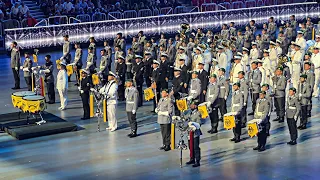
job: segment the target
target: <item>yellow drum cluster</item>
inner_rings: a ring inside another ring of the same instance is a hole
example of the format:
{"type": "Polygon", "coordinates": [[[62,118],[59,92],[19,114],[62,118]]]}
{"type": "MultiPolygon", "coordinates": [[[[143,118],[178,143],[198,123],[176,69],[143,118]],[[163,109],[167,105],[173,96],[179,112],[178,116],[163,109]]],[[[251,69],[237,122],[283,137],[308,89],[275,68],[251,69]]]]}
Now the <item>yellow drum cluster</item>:
{"type": "Polygon", "coordinates": [[[36,95],[36,93],[35,92],[27,91],[23,91],[19,92],[16,92],[12,94],[12,103],[14,107],[19,108],[22,112],[36,113],[44,111],[46,108],[45,98],[42,96],[36,95]]]}

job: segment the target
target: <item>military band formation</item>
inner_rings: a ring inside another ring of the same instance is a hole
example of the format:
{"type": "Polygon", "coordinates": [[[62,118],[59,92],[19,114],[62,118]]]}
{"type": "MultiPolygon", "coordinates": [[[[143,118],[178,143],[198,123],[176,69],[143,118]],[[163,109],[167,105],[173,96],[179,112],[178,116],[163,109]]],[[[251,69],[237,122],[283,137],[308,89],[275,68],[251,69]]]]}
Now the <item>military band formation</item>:
{"type": "MultiPolygon", "coordinates": [[[[130,138],[137,137],[137,119],[136,114],[139,107],[143,106],[145,89],[149,89],[154,93],[152,113],[157,113],[163,139],[160,149],[166,151],[170,150],[171,125],[173,117],[180,116],[182,112],[176,102],[183,99],[187,102],[187,107],[191,112],[189,126],[189,130],[193,132],[191,151],[192,156],[187,164],[191,164],[195,167],[200,166],[200,155],[199,138],[201,134],[200,125],[205,121],[197,107],[205,104],[211,124],[210,134],[218,133],[218,127],[219,121],[223,121],[224,116],[231,116],[235,117],[234,137],[229,140],[237,143],[241,141],[241,131],[248,123],[248,117],[253,118],[259,128],[258,137],[258,145],[253,150],[265,151],[267,138],[270,134],[271,113],[275,111],[276,117],[272,123],[284,123],[286,118],[289,129],[290,137],[289,145],[296,145],[298,136],[297,129],[306,129],[308,120],[311,116],[312,102],[312,97],[319,97],[320,65],[320,35],[315,35],[315,41],[311,41],[312,37],[313,25],[310,18],[298,25],[293,14],[288,22],[281,22],[282,26],[278,28],[273,17],[269,18],[268,22],[263,24],[262,34],[258,34],[254,19],[250,21],[244,32],[236,27],[236,23],[224,24],[221,31],[215,34],[209,30],[205,33],[200,28],[194,33],[188,24],[181,24],[181,29],[174,39],[167,39],[163,33],[158,41],[153,36],[149,41],[141,30],[137,36],[132,37],[132,46],[126,50],[126,42],[121,33],[118,33],[113,42],[113,49],[106,40],[103,48],[98,56],[94,37],[91,37],[85,68],[82,61],[83,53],[80,44],[76,43],[73,63],[72,61],[68,34],[64,36],[63,55],[57,65],[59,71],[57,77],[56,88],[59,93],[61,104],[60,110],[66,110],[68,103],[68,82],[71,76],[67,72],[67,66],[72,66],[83,105],[84,114],[82,119],[89,119],[89,91],[98,93],[107,100],[107,108],[108,130],[113,131],[117,129],[116,113],[118,101],[126,101],[126,110],[131,129],[130,138]],[[93,85],[93,75],[97,75],[100,80],[99,85],[93,85]],[[226,106],[229,99],[231,103],[230,109],[226,106]],[[111,71],[113,62],[116,71],[111,71]],[[299,118],[301,124],[296,127],[299,118]],[[96,64],[99,56],[100,64],[96,64]],[[250,100],[252,106],[248,107],[250,100]]],[[[46,63],[42,66],[33,66],[29,52],[24,54],[24,63],[20,67],[20,55],[17,43],[13,41],[11,53],[11,66],[15,81],[15,89],[20,89],[19,68],[23,71],[28,90],[31,90],[31,78],[33,70],[42,69],[38,72],[44,74],[47,88],[49,103],[55,103],[53,64],[50,55],[45,56],[46,63]]]]}

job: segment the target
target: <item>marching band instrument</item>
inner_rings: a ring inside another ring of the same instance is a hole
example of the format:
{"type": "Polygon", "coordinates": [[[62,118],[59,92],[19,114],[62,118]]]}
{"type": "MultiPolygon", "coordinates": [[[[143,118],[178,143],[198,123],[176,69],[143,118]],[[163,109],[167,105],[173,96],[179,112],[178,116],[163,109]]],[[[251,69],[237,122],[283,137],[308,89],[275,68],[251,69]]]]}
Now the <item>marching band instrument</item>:
{"type": "Polygon", "coordinates": [[[181,98],[183,99],[176,100],[176,104],[179,111],[183,112],[187,110],[188,109],[187,102],[186,98],[181,98]]]}
{"type": "Polygon", "coordinates": [[[152,88],[148,88],[144,90],[144,96],[146,101],[148,101],[154,98],[155,97],[155,93],[154,95],[152,88]]]}
{"type": "Polygon", "coordinates": [[[24,104],[23,111],[25,112],[34,113],[38,113],[44,111],[46,108],[45,98],[43,96],[35,95],[33,96],[26,96],[22,98],[23,104],[24,104]]]}
{"type": "Polygon", "coordinates": [[[254,119],[248,122],[248,134],[251,138],[257,135],[259,131],[259,127],[257,122],[261,119],[254,119]]]}
{"type": "Polygon", "coordinates": [[[92,81],[93,85],[97,85],[101,83],[100,82],[99,76],[96,72],[95,74],[92,74],[92,81]]]}
{"type": "Polygon", "coordinates": [[[208,111],[206,104],[206,102],[204,103],[202,103],[198,105],[198,109],[201,115],[201,118],[205,119],[206,118],[209,116],[208,111]]]}
{"type": "Polygon", "coordinates": [[[67,72],[68,76],[71,76],[73,73],[73,65],[72,64],[68,64],[66,67],[67,72]]]}
{"type": "Polygon", "coordinates": [[[11,98],[12,96],[12,103],[14,107],[21,109],[22,105],[22,100],[23,102],[22,98],[26,96],[32,96],[36,95],[36,93],[31,91],[22,91],[20,92],[16,92],[12,93],[11,98]]]}
{"type": "Polygon", "coordinates": [[[235,120],[235,116],[231,113],[226,113],[223,118],[224,122],[224,128],[228,130],[232,129],[232,128],[236,127],[235,120]]]}

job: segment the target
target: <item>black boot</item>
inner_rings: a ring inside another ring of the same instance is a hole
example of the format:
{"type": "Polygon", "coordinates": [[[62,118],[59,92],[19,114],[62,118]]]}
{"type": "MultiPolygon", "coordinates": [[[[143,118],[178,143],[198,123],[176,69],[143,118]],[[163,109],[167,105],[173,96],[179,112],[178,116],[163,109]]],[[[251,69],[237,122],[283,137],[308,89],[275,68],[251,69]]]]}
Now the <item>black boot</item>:
{"type": "Polygon", "coordinates": [[[164,151],[170,151],[171,150],[170,146],[165,146],[164,151]]]}
{"type": "Polygon", "coordinates": [[[197,160],[193,166],[191,167],[199,167],[200,165],[200,161],[197,160]]]}
{"type": "Polygon", "coordinates": [[[166,146],[164,145],[160,147],[159,150],[164,150],[166,146]]]}
{"type": "Polygon", "coordinates": [[[289,145],[296,145],[297,144],[296,140],[292,140],[289,142],[286,143],[289,145]]]}
{"type": "Polygon", "coordinates": [[[132,138],[137,137],[137,135],[136,131],[132,131],[132,135],[129,137],[132,138]]]}
{"type": "Polygon", "coordinates": [[[284,119],[285,118],[281,117],[278,122],[280,123],[284,122],[284,119]]]}
{"type": "Polygon", "coordinates": [[[190,159],[187,163],[186,161],[186,165],[195,164],[195,160],[194,159],[190,159]]]}
{"type": "Polygon", "coordinates": [[[265,151],[265,146],[261,146],[259,150],[258,151],[258,152],[262,152],[265,151]]]}
{"type": "Polygon", "coordinates": [[[236,139],[237,138],[233,138],[228,141],[235,141],[236,139]]]}
{"type": "Polygon", "coordinates": [[[261,147],[261,145],[256,146],[258,147],[253,148],[253,150],[259,150],[261,147]]]}
{"type": "Polygon", "coordinates": [[[131,137],[133,133],[131,130],[131,133],[126,136],[131,137]]]}

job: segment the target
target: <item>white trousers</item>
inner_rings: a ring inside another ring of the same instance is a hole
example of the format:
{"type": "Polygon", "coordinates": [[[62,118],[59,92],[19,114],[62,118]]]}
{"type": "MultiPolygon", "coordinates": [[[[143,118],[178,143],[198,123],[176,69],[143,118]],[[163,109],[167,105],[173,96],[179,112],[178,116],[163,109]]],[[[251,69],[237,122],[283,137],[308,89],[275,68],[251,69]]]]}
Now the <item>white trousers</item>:
{"type": "Polygon", "coordinates": [[[301,66],[298,64],[293,64],[292,67],[293,65],[293,70],[291,79],[293,87],[297,89],[298,89],[298,85],[300,80],[300,76],[301,66]]]}
{"type": "Polygon", "coordinates": [[[318,97],[319,95],[319,90],[320,76],[320,68],[318,68],[314,70],[315,76],[315,84],[313,90],[313,96],[318,97]]]}
{"type": "Polygon", "coordinates": [[[61,108],[65,108],[67,105],[68,98],[67,95],[67,90],[62,90],[58,89],[59,95],[60,96],[61,108]]]}
{"type": "Polygon", "coordinates": [[[115,129],[113,130],[117,129],[117,125],[116,112],[116,106],[115,104],[111,104],[109,105],[108,103],[107,107],[107,111],[108,125],[110,129],[115,129]]]}

